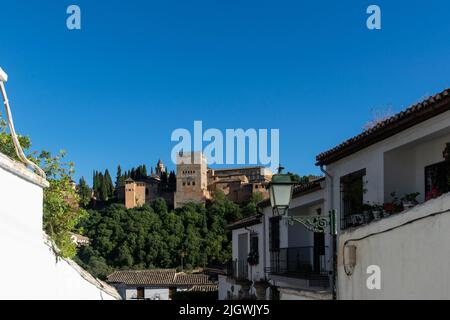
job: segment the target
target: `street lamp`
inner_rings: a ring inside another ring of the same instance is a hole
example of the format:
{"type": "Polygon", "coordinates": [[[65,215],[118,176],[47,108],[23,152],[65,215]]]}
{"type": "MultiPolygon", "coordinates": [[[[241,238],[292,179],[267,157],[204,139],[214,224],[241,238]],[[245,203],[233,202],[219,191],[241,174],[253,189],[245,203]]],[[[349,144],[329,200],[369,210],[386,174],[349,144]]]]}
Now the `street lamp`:
{"type": "Polygon", "coordinates": [[[282,174],[282,169],[280,166],[279,173],[273,176],[271,181],[269,185],[269,194],[271,205],[273,209],[274,215],[283,216],[287,213],[292,197],[294,183],[292,181],[290,175],[286,174],[282,174]]]}

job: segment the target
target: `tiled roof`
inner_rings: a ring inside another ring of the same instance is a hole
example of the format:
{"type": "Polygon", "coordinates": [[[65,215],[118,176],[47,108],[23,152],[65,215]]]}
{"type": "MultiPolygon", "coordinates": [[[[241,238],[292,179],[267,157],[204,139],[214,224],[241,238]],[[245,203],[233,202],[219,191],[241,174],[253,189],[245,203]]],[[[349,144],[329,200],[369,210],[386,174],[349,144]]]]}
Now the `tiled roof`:
{"type": "Polygon", "coordinates": [[[176,269],[157,269],[153,270],[141,270],[137,271],[133,270],[127,271],[117,271],[107,277],[108,282],[120,283],[124,283],[128,285],[155,285],[172,284],[176,273],[176,269]]]}
{"type": "MultiPolygon", "coordinates": [[[[293,194],[293,198],[309,193],[314,192],[321,189],[321,182],[325,181],[325,177],[313,177],[314,180],[311,180],[307,183],[297,184],[299,185],[294,186],[293,194]]],[[[258,203],[258,207],[261,208],[265,208],[271,205],[270,200],[271,199],[266,199],[258,203]]]]}
{"type": "Polygon", "coordinates": [[[373,127],[327,151],[320,154],[316,157],[317,165],[324,165],[332,163],[371,145],[385,139],[424,121],[450,110],[450,89],[447,89],[417,104],[413,105],[405,110],[379,123],[373,127]]]}
{"type": "Polygon", "coordinates": [[[258,214],[252,216],[241,219],[230,224],[226,226],[227,229],[232,230],[250,226],[255,225],[261,223],[262,220],[261,219],[262,215],[258,214]]]}
{"type": "Polygon", "coordinates": [[[209,280],[209,276],[204,274],[193,274],[178,273],[175,277],[174,283],[176,284],[183,285],[205,285],[212,284],[214,283],[209,280]]]}
{"type": "Polygon", "coordinates": [[[311,180],[307,183],[303,183],[298,185],[294,187],[293,193],[293,197],[297,196],[314,191],[321,188],[321,182],[325,181],[325,177],[317,177],[313,180],[311,180]]]}
{"type": "Polygon", "coordinates": [[[107,277],[109,283],[123,283],[129,285],[145,285],[152,286],[156,285],[179,286],[209,285],[215,285],[215,283],[209,280],[209,276],[204,274],[197,274],[177,273],[175,269],[158,269],[154,270],[144,270],[136,271],[132,270],[128,271],[117,271],[107,277]]]}
{"type": "Polygon", "coordinates": [[[218,289],[218,285],[214,284],[215,285],[195,285],[188,291],[206,292],[210,292],[217,291],[218,289]]]}

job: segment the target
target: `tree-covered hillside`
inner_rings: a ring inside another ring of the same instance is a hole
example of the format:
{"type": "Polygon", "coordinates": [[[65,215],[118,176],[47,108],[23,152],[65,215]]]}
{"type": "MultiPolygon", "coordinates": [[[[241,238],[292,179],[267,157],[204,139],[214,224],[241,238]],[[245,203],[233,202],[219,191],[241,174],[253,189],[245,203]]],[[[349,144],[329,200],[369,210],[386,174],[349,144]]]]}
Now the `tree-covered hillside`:
{"type": "Polygon", "coordinates": [[[243,217],[256,213],[256,202],[260,200],[258,196],[249,203],[242,207],[230,201],[221,193],[217,193],[212,201],[206,205],[198,204],[189,204],[182,208],[174,210],[168,210],[165,200],[159,199],[152,204],[133,209],[126,209],[123,205],[113,204],[100,210],[89,210],[89,217],[80,225],[91,240],[90,246],[80,248],[77,257],[78,262],[96,276],[103,278],[115,269],[177,268],[181,266],[182,260],[185,268],[202,267],[208,264],[225,262],[231,255],[230,239],[225,229],[226,225],[243,217]]]}

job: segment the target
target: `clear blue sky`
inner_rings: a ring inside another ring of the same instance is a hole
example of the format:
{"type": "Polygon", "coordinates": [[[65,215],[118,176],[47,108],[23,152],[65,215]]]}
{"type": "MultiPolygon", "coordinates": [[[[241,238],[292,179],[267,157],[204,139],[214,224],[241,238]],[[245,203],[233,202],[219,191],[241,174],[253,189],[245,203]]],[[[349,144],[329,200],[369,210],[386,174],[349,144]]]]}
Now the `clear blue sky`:
{"type": "Polygon", "coordinates": [[[11,76],[7,86],[18,130],[32,137],[34,149],[68,150],[68,158],[76,162],[77,176],[84,175],[90,179],[92,170],[109,168],[113,176],[119,162],[125,168],[144,163],[150,166],[160,158],[170,164],[171,134],[175,128],[192,128],[194,120],[202,120],[206,128],[280,128],[281,164],[300,174],[319,173],[314,165],[315,155],[360,132],[363,124],[372,118],[371,109],[384,109],[390,106],[396,112],[450,85],[450,1],[354,1],[250,0],[131,1],[46,0],[12,1],[0,0],[0,64],[11,76]],[[71,4],[78,4],[82,11],[82,31],[67,31],[65,9],[71,4]],[[376,3],[382,8],[382,31],[369,31],[366,27],[366,7],[376,3]]]}

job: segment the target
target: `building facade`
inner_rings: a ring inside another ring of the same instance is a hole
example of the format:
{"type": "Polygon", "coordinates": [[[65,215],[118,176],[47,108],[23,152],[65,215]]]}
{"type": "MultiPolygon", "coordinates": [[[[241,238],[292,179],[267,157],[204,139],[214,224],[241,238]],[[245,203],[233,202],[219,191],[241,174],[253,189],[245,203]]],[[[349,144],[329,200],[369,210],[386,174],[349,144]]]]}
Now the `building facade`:
{"type": "Polygon", "coordinates": [[[108,276],[107,281],[116,288],[124,300],[172,300],[175,292],[210,292],[214,293],[218,290],[217,283],[211,280],[208,275],[197,273],[190,274],[178,272],[174,269],[155,269],[153,270],[135,270],[117,271],[108,276]]]}
{"type": "Polygon", "coordinates": [[[331,279],[330,275],[332,254],[330,243],[331,239],[327,234],[311,232],[299,223],[289,224],[289,216],[300,216],[323,215],[325,182],[325,178],[318,178],[294,189],[292,204],[287,217],[274,216],[269,200],[260,203],[261,214],[238,221],[229,226],[232,233],[232,257],[227,274],[219,276],[219,298],[223,300],[256,299],[265,300],[290,300],[331,299],[331,279]]]}
{"type": "Polygon", "coordinates": [[[227,169],[212,169],[208,168],[206,159],[201,152],[194,152],[192,153],[180,153],[177,158],[177,189],[175,195],[175,208],[180,207],[190,202],[203,203],[212,198],[214,192],[219,191],[223,192],[228,199],[237,203],[242,203],[250,200],[255,193],[260,193],[264,199],[268,197],[266,187],[272,176],[272,172],[268,169],[260,166],[254,167],[247,167],[227,169]]]}
{"type": "Polygon", "coordinates": [[[317,156],[317,163],[326,174],[327,186],[324,211],[335,210],[337,214],[339,239],[338,264],[338,299],[386,299],[449,298],[450,280],[444,275],[448,257],[443,253],[448,251],[448,242],[441,230],[448,224],[450,180],[450,90],[445,90],[379,123],[372,128],[317,156]],[[374,273],[373,283],[367,286],[368,276],[374,273]]]}

